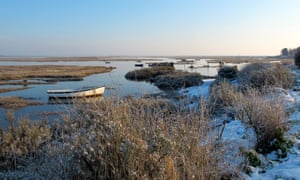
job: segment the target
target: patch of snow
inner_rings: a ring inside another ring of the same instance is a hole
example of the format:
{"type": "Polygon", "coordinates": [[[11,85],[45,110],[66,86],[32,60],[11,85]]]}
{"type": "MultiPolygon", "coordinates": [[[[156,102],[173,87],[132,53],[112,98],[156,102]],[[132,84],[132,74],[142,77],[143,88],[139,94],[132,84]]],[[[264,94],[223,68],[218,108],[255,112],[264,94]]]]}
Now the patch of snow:
{"type": "Polygon", "coordinates": [[[233,120],[226,124],[225,123],[225,128],[222,135],[222,140],[225,141],[233,141],[241,147],[248,148],[254,148],[256,139],[254,130],[252,128],[248,128],[239,120],[233,120]]]}
{"type": "Polygon", "coordinates": [[[288,91],[282,88],[276,88],[272,89],[272,92],[264,96],[264,97],[267,101],[274,102],[281,102],[285,105],[286,109],[291,109],[295,107],[296,102],[295,95],[294,97],[291,93],[291,91],[288,91]]]}
{"type": "Polygon", "coordinates": [[[289,93],[291,96],[292,97],[294,98],[296,104],[300,104],[300,92],[298,91],[294,91],[290,90],[289,93]]]}
{"type": "Polygon", "coordinates": [[[199,104],[199,100],[203,98],[206,99],[209,95],[209,88],[211,84],[211,83],[215,81],[215,79],[207,79],[202,81],[204,81],[204,83],[200,86],[193,86],[188,88],[182,89],[177,91],[178,95],[179,93],[181,98],[182,97],[180,101],[180,104],[184,104],[184,106],[189,108],[190,109],[197,108],[199,104]]]}
{"type": "Polygon", "coordinates": [[[240,120],[233,120],[225,124],[225,127],[221,138],[224,145],[226,145],[225,150],[226,160],[229,165],[234,167],[238,167],[241,163],[242,165],[244,161],[243,151],[246,150],[252,149],[255,147],[256,137],[254,130],[251,128],[246,127],[240,120]]]}
{"type": "Polygon", "coordinates": [[[211,84],[216,80],[214,79],[205,79],[203,84],[200,86],[194,86],[184,89],[179,90],[178,93],[182,95],[182,96],[186,96],[188,98],[193,98],[198,97],[196,98],[203,97],[208,97],[209,93],[209,88],[211,84]]]}
{"type": "Polygon", "coordinates": [[[289,155],[289,157],[287,161],[274,165],[272,168],[268,169],[267,170],[265,173],[260,173],[257,171],[252,174],[251,175],[248,179],[258,180],[259,179],[271,179],[269,180],[276,179],[296,179],[294,180],[300,179],[300,160],[299,156],[300,155],[296,156],[289,155]]]}

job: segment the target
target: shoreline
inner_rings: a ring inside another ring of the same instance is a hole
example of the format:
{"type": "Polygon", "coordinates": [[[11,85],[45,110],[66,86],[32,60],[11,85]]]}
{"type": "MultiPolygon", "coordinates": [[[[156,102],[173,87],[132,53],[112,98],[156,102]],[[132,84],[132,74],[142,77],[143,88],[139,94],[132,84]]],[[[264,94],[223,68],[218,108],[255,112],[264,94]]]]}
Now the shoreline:
{"type": "Polygon", "coordinates": [[[0,62],[6,61],[25,62],[57,62],[61,61],[66,62],[75,61],[73,62],[82,61],[118,61],[162,61],[170,59],[174,60],[174,59],[178,60],[187,59],[192,59],[196,60],[205,59],[210,62],[216,62],[222,61],[226,63],[231,63],[254,62],[259,62],[282,61],[293,61],[293,58],[285,58],[270,56],[97,56],[75,57],[7,57],[3,56],[5,57],[0,57],[0,62]]]}

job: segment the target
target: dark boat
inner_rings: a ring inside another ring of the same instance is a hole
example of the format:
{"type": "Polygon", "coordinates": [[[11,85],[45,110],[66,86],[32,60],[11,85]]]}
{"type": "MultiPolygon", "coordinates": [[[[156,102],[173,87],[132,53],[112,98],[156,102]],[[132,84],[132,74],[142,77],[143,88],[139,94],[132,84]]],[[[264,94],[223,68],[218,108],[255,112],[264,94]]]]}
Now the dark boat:
{"type": "Polygon", "coordinates": [[[135,64],[135,67],[141,67],[145,66],[141,63],[137,64],[135,64]]]}

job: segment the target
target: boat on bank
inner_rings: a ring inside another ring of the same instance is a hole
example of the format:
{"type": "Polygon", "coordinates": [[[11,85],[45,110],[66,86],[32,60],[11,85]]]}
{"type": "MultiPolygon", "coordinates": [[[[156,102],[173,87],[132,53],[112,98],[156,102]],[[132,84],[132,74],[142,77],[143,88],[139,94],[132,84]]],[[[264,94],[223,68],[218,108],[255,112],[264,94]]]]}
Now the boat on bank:
{"type": "Polygon", "coordinates": [[[98,87],[85,87],[77,89],[67,89],[51,90],[47,90],[47,93],[49,97],[49,99],[62,99],[77,98],[92,97],[101,96],[103,95],[105,90],[105,86],[102,86],[98,87]]]}

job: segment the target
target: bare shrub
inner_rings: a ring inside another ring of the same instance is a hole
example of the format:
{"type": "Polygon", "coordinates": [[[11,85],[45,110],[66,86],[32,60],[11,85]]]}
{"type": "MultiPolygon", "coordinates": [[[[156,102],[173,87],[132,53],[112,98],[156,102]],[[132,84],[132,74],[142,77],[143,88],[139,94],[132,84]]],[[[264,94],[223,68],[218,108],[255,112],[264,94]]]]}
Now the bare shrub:
{"type": "Polygon", "coordinates": [[[272,151],[276,149],[274,142],[281,140],[284,134],[288,128],[287,117],[284,107],[280,102],[272,101],[268,101],[265,99],[261,98],[259,94],[256,90],[252,89],[248,89],[246,93],[237,100],[234,107],[237,112],[237,117],[250,126],[253,127],[257,137],[256,149],[258,152],[267,153],[272,151]]]}
{"type": "Polygon", "coordinates": [[[228,66],[223,66],[218,72],[218,76],[222,78],[232,79],[236,78],[236,75],[238,71],[237,66],[232,66],[234,67],[228,66]]]}
{"type": "Polygon", "coordinates": [[[75,157],[79,159],[80,171],[74,172],[74,177],[102,179],[119,179],[123,178],[136,179],[193,179],[211,179],[220,178],[222,171],[219,166],[219,162],[223,162],[222,157],[217,151],[215,145],[212,141],[208,141],[209,123],[209,119],[207,116],[207,110],[205,106],[198,112],[178,112],[168,106],[168,102],[145,99],[135,99],[129,98],[124,100],[108,99],[79,107],[76,111],[76,119],[72,121],[69,125],[64,127],[64,131],[69,133],[64,135],[64,139],[73,151],[75,157]]]}
{"type": "Polygon", "coordinates": [[[214,108],[210,108],[212,109],[219,110],[224,110],[226,107],[233,106],[236,100],[241,94],[235,86],[231,84],[232,83],[225,79],[218,79],[211,85],[210,90],[210,94],[209,98],[210,106],[214,108]]]}
{"type": "Polygon", "coordinates": [[[248,87],[255,88],[260,90],[266,88],[276,87],[280,87],[286,89],[290,88],[292,87],[294,83],[294,79],[293,75],[289,69],[280,64],[268,64],[258,63],[254,63],[249,65],[239,72],[238,73],[237,78],[242,88],[245,89],[248,87]]]}

